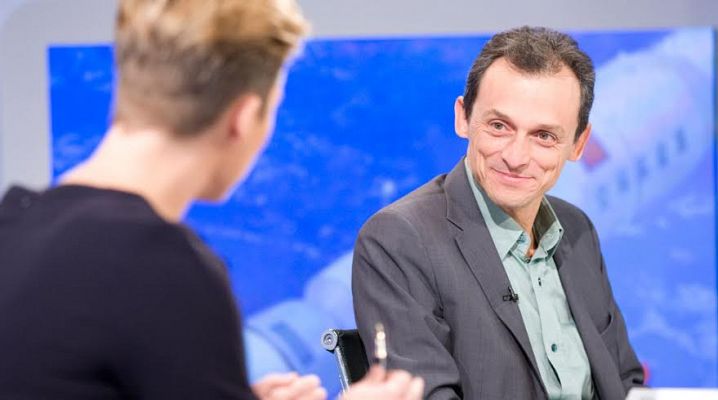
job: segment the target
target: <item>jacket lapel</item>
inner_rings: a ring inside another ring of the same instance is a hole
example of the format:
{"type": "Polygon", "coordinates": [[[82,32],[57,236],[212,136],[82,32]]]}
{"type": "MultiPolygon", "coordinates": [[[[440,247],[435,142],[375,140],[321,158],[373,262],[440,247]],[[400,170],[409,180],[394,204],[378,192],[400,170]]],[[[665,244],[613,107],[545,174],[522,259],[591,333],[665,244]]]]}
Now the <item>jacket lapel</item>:
{"type": "Polygon", "coordinates": [[[583,277],[577,276],[584,268],[577,268],[575,264],[585,261],[580,257],[572,257],[572,246],[565,236],[555,253],[554,258],[571,313],[584,346],[591,368],[591,373],[597,393],[601,399],[616,399],[625,397],[625,393],[613,383],[621,381],[613,360],[590,316],[586,305],[580,293],[576,284],[583,277]]]}
{"type": "Polygon", "coordinates": [[[503,300],[510,283],[492,239],[484,221],[468,182],[463,158],[447,176],[445,183],[445,190],[447,199],[447,218],[455,227],[455,241],[469,267],[487,298],[492,308],[499,318],[515,338],[529,361],[538,383],[542,381],[530,343],[517,303],[503,300]]]}

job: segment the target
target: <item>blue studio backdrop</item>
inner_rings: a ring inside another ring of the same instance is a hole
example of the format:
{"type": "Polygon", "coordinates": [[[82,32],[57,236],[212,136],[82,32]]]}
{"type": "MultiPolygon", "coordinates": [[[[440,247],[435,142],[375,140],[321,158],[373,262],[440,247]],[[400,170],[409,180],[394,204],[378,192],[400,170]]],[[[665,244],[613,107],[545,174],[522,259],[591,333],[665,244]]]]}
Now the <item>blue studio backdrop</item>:
{"type": "MultiPolygon", "coordinates": [[[[334,360],[319,344],[320,333],[329,327],[349,328],[354,326],[350,289],[351,251],[358,229],[372,213],[438,174],[449,171],[465,152],[466,143],[453,134],[453,101],[462,93],[467,70],[489,36],[310,41],[290,70],[285,99],[279,113],[275,136],[251,175],[224,206],[195,205],[185,220],[225,259],[246,323],[245,333],[252,380],[270,371],[294,370],[319,374],[331,393],[340,389],[334,360]]],[[[718,386],[718,327],[716,303],[715,36],[710,28],[633,32],[575,33],[576,39],[595,61],[597,72],[596,98],[592,116],[594,134],[580,163],[570,163],[552,193],[585,209],[597,226],[616,298],[623,311],[636,352],[650,373],[651,386],[718,386]]],[[[49,50],[53,176],[57,177],[90,154],[108,126],[113,90],[112,50],[109,45],[95,46],[53,46],[49,50]]]]}

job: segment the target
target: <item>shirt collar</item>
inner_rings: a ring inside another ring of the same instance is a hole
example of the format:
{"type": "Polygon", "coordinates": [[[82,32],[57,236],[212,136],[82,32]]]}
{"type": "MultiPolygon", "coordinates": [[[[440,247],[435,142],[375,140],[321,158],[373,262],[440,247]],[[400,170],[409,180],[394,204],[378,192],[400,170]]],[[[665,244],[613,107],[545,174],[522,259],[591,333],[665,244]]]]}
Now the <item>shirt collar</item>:
{"type": "MultiPolygon", "coordinates": [[[[529,234],[523,231],[520,225],[493,202],[475,181],[467,159],[463,159],[471,189],[498,252],[502,259],[508,255],[515,248],[525,255],[528,245],[529,234]]],[[[542,200],[533,228],[534,234],[540,239],[535,256],[542,256],[552,257],[563,234],[563,229],[553,209],[545,196],[542,200]]]]}

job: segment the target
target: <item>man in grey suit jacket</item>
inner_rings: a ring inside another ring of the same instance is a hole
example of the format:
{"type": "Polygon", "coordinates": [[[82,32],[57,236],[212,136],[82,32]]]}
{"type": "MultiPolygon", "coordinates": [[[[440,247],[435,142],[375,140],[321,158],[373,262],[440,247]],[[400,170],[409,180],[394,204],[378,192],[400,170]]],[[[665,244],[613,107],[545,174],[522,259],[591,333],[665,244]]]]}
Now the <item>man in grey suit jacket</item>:
{"type": "MultiPolygon", "coordinates": [[[[590,59],[569,36],[548,29],[523,27],[495,35],[486,45],[469,72],[465,92],[455,103],[455,131],[468,140],[467,154],[449,174],[438,177],[374,215],[361,230],[354,253],[353,292],[357,324],[363,338],[372,338],[374,323],[383,322],[388,336],[389,366],[406,369],[425,378],[427,399],[527,399],[580,398],[623,399],[630,388],[644,383],[642,369],[629,342],[624,321],[615,302],[607,276],[596,232],[589,218],[575,206],[544,194],[555,184],[566,161],[578,161],[592,129],[587,120],[593,100],[594,70],[590,59]]],[[[372,340],[364,340],[369,354],[374,350],[372,340]]]]}

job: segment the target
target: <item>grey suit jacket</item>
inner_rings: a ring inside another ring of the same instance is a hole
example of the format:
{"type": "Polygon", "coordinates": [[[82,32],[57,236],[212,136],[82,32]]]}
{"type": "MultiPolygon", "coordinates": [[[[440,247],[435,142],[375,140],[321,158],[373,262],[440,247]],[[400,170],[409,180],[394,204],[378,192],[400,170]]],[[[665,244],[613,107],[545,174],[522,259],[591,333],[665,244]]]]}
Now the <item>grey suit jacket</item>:
{"type": "MultiPolygon", "coordinates": [[[[462,159],[449,174],[440,176],[375,214],[362,228],[355,247],[352,282],[357,325],[369,355],[373,354],[373,330],[376,322],[381,321],[386,328],[389,354],[388,367],[405,369],[424,378],[426,382],[426,396],[430,399],[544,399],[548,396],[543,385],[517,303],[503,300],[509,281],[469,185],[462,159]]],[[[624,399],[628,389],[643,383],[642,369],[628,340],[624,320],[614,300],[594,227],[586,215],[577,208],[561,200],[548,197],[564,229],[564,235],[554,257],[572,314],[588,355],[596,393],[600,399],[624,399]]]]}

